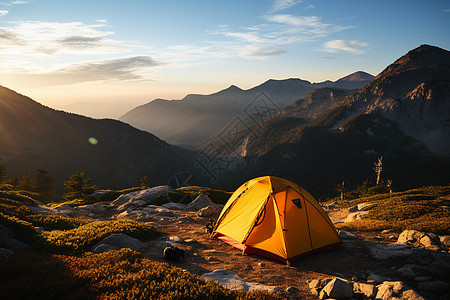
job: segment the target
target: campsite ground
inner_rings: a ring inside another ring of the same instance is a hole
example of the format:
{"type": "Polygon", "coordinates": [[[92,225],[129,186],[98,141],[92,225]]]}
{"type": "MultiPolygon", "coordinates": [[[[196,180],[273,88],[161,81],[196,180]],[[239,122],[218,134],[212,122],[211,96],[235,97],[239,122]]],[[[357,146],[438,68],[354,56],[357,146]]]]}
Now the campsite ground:
{"type": "MultiPolygon", "coordinates": [[[[391,233],[387,235],[383,235],[377,232],[353,232],[361,239],[345,240],[345,248],[308,256],[299,259],[291,266],[269,259],[255,255],[243,256],[240,251],[217,239],[211,239],[205,231],[205,227],[209,219],[197,217],[195,213],[177,211],[175,218],[160,218],[154,220],[160,229],[167,234],[161,238],[150,242],[148,247],[143,251],[144,255],[152,260],[163,261],[162,254],[162,248],[155,245],[166,240],[171,236],[176,236],[180,238],[177,246],[186,250],[186,257],[184,261],[171,263],[190,272],[201,275],[207,272],[220,269],[231,271],[250,281],[254,281],[265,285],[278,286],[284,290],[288,287],[293,286],[299,289],[298,293],[287,295],[290,299],[317,299],[309,290],[308,281],[335,276],[345,277],[350,279],[355,276],[361,278],[362,274],[375,273],[390,278],[403,279],[395,277],[395,270],[406,263],[401,259],[385,260],[381,261],[371,258],[364,249],[364,241],[370,240],[388,243],[393,241],[388,238],[393,235],[397,237],[398,233],[391,233]]],[[[336,221],[347,216],[346,209],[334,211],[330,216],[336,221]]]]}

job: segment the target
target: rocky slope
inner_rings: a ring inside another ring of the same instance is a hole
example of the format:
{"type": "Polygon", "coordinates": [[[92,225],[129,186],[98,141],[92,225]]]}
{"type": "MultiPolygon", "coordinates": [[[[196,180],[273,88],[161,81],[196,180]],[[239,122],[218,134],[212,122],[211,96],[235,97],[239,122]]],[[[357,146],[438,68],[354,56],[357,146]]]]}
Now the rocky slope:
{"type": "Polygon", "coordinates": [[[423,142],[434,152],[443,155],[450,155],[450,52],[435,46],[423,45],[412,50],[389,66],[382,72],[369,84],[349,99],[349,107],[363,113],[379,112],[385,117],[398,123],[401,130],[423,142]]]}

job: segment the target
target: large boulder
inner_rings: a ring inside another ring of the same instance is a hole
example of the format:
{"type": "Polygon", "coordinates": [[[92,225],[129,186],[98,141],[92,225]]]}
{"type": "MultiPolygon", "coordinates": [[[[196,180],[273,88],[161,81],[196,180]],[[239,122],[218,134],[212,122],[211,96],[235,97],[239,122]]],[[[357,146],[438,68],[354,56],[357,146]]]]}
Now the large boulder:
{"type": "Polygon", "coordinates": [[[143,200],[148,204],[152,204],[156,198],[163,195],[166,195],[174,190],[169,186],[165,185],[166,186],[160,186],[147,189],[139,191],[127,193],[120,196],[111,203],[114,205],[121,205],[127,202],[134,202],[139,200],[143,200]]]}
{"type": "Polygon", "coordinates": [[[320,298],[323,299],[326,297],[336,299],[350,299],[353,295],[353,290],[351,285],[346,281],[342,279],[338,278],[334,278],[324,287],[320,293],[320,298]]]}
{"type": "Polygon", "coordinates": [[[4,248],[0,248],[0,257],[7,257],[15,252],[12,251],[12,250],[4,248]]]}
{"type": "Polygon", "coordinates": [[[355,220],[359,220],[363,217],[369,213],[369,211],[356,211],[358,212],[353,212],[348,214],[346,218],[345,220],[344,218],[344,222],[350,222],[355,220]]]}
{"type": "Polygon", "coordinates": [[[94,253],[101,253],[99,251],[109,251],[107,249],[112,249],[116,250],[124,248],[128,248],[132,250],[139,250],[145,247],[146,244],[137,239],[122,233],[116,233],[118,234],[113,234],[105,238],[98,243],[93,246],[91,250],[94,253]]]}
{"type": "Polygon", "coordinates": [[[183,210],[186,206],[185,204],[179,203],[170,202],[168,203],[162,204],[161,207],[162,207],[173,210],[183,210]]]}
{"type": "Polygon", "coordinates": [[[185,208],[186,211],[198,211],[205,207],[212,206],[216,205],[216,204],[212,202],[212,201],[207,195],[201,194],[198,197],[188,204],[185,208]]]}
{"type": "Polygon", "coordinates": [[[203,208],[198,211],[197,215],[200,217],[210,217],[214,215],[219,214],[221,210],[216,206],[214,205],[212,206],[208,206],[203,208]]]}
{"type": "Polygon", "coordinates": [[[353,290],[354,294],[360,298],[367,299],[373,299],[377,293],[377,289],[375,286],[375,285],[365,283],[355,282],[353,285],[353,290]]]}
{"type": "Polygon", "coordinates": [[[30,245],[28,245],[28,244],[15,239],[11,237],[9,237],[5,235],[0,235],[0,248],[4,248],[9,249],[15,252],[18,251],[25,251],[30,249],[30,245]]]}
{"type": "Polygon", "coordinates": [[[410,290],[407,290],[402,293],[402,297],[403,299],[414,300],[425,300],[421,295],[414,290],[412,289],[408,289],[410,290]]]}
{"type": "Polygon", "coordinates": [[[413,244],[419,242],[421,238],[425,237],[425,233],[415,230],[404,230],[399,236],[397,242],[397,243],[402,244],[413,244]]]}
{"type": "Polygon", "coordinates": [[[225,270],[215,270],[215,271],[203,274],[200,278],[206,279],[210,279],[215,281],[227,288],[232,289],[245,291],[264,290],[271,292],[282,290],[278,287],[272,286],[268,286],[258,283],[254,282],[250,282],[236,274],[232,272],[225,270]]]}
{"type": "Polygon", "coordinates": [[[366,243],[365,248],[370,255],[374,258],[382,260],[397,257],[405,257],[410,255],[414,252],[409,245],[399,244],[395,243],[386,245],[377,243],[371,243],[366,243]]]}

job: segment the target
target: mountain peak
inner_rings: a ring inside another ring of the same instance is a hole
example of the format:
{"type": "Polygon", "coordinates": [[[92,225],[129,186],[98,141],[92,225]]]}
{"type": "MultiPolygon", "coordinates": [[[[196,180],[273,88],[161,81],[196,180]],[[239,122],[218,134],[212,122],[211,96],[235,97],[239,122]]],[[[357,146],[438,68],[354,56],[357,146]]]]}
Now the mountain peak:
{"type": "Polygon", "coordinates": [[[376,77],[364,71],[358,71],[339,79],[337,82],[344,81],[370,81],[374,79],[376,77]]]}
{"type": "Polygon", "coordinates": [[[409,67],[425,66],[436,65],[450,65],[450,51],[448,51],[438,47],[424,44],[412,50],[411,50],[403,56],[394,62],[394,65],[399,65],[409,67]]]}

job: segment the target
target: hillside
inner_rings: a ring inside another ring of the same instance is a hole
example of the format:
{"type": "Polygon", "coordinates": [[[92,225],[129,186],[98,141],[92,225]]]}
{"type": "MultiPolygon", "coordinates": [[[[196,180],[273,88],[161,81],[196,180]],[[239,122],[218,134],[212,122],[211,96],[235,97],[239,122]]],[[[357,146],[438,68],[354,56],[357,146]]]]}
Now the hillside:
{"type": "Polygon", "coordinates": [[[373,76],[363,72],[357,72],[334,82],[330,81],[315,83],[299,79],[275,80],[271,79],[257,86],[247,90],[243,90],[233,85],[228,88],[210,95],[201,95],[191,94],[180,100],[170,100],[157,99],[136,108],[123,115],[120,119],[136,127],[153,133],[167,142],[189,148],[197,148],[206,141],[215,136],[237,117],[245,117],[254,106],[265,105],[277,110],[303,97],[317,88],[328,87],[348,89],[359,89],[371,81],[373,76]],[[262,103],[258,102],[261,95],[269,97],[262,103]]]}
{"type": "Polygon", "coordinates": [[[60,194],[63,180],[76,171],[87,170],[98,186],[106,186],[114,188],[126,187],[135,184],[138,179],[144,176],[149,176],[154,183],[166,183],[172,175],[181,170],[188,169],[185,159],[192,154],[185,150],[169,145],[148,132],[138,130],[120,121],[106,119],[98,120],[54,110],[44,106],[26,97],[4,87],[0,87],[0,155],[0,163],[4,164],[9,175],[20,174],[26,171],[33,172],[38,169],[46,170],[55,180],[55,184],[60,194]]]}

